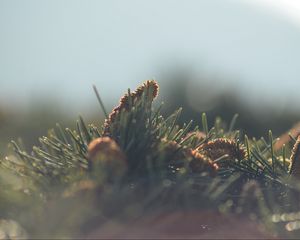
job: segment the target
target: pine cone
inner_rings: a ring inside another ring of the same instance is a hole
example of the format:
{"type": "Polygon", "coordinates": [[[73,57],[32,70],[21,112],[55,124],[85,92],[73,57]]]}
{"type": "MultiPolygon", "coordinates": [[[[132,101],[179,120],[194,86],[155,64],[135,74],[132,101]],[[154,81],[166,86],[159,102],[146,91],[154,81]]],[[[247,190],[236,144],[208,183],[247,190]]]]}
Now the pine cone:
{"type": "Polygon", "coordinates": [[[174,141],[170,141],[162,140],[165,141],[164,151],[165,157],[170,159],[169,160],[170,164],[174,166],[176,168],[181,168],[185,166],[185,163],[188,163],[189,169],[194,173],[198,173],[207,172],[212,175],[214,175],[215,174],[218,167],[214,162],[207,157],[201,154],[197,151],[190,148],[187,148],[180,145],[176,142],[174,141]]]}
{"type": "Polygon", "coordinates": [[[300,143],[300,136],[298,136],[297,140],[292,150],[292,154],[290,158],[290,168],[289,173],[293,176],[299,178],[300,176],[300,143]]]}
{"type": "Polygon", "coordinates": [[[125,155],[116,142],[112,139],[108,137],[102,137],[95,139],[89,144],[88,149],[88,158],[93,169],[96,165],[101,167],[104,173],[106,173],[112,177],[120,177],[124,175],[127,170],[127,160],[125,155]]]}
{"type": "Polygon", "coordinates": [[[130,93],[130,97],[127,93],[122,97],[118,106],[113,109],[108,118],[108,119],[105,120],[103,134],[105,136],[110,136],[110,126],[115,122],[117,117],[123,109],[127,111],[129,110],[129,106],[134,104],[137,100],[141,99],[142,95],[145,93],[147,98],[149,102],[151,102],[157,97],[159,88],[158,84],[153,80],[148,80],[134,91],[134,92],[130,93]]]}
{"type": "MultiPolygon", "coordinates": [[[[213,160],[214,161],[226,155],[227,155],[226,159],[231,160],[241,160],[246,158],[247,156],[247,152],[243,145],[241,144],[238,145],[236,141],[224,138],[218,138],[203,144],[197,149],[200,153],[213,160]]],[[[225,163],[221,163],[220,166],[225,167],[229,165],[225,163]]]]}

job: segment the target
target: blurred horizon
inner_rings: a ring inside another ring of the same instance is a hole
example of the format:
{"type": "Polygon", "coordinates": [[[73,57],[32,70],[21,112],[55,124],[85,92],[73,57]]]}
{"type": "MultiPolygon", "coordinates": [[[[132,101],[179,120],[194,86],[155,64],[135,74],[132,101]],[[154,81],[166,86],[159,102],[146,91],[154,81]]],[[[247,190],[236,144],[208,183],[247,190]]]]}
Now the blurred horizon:
{"type": "Polygon", "coordinates": [[[80,113],[89,123],[101,124],[104,118],[92,88],[94,83],[97,87],[108,112],[117,104],[120,98],[129,88],[133,90],[147,79],[156,79],[160,86],[160,94],[156,104],[164,100],[163,114],[167,114],[180,107],[185,108],[180,123],[186,122],[192,119],[199,124],[201,112],[206,112],[211,125],[218,115],[228,123],[235,113],[239,113],[238,127],[251,136],[265,136],[269,128],[274,131],[274,136],[278,136],[300,120],[300,107],[296,104],[300,99],[298,92],[300,85],[300,1],[288,0],[191,0],[187,1],[157,0],[149,1],[129,0],[125,1],[119,0],[102,1],[58,0],[45,1],[33,0],[0,0],[0,154],[11,139],[22,138],[28,147],[38,143],[38,137],[47,134],[47,129],[54,127],[57,121],[68,127],[75,127],[75,120],[80,113]]]}
{"type": "Polygon", "coordinates": [[[213,0],[191,1],[114,1],[11,1],[1,0],[0,5],[0,82],[0,108],[26,111],[33,106],[53,101],[55,106],[68,109],[71,114],[88,111],[87,107],[96,102],[92,87],[92,83],[97,86],[104,101],[114,105],[129,86],[132,90],[144,80],[154,78],[162,85],[166,85],[166,77],[171,85],[173,80],[168,77],[180,69],[184,70],[199,88],[208,81],[213,81],[210,88],[213,94],[233,89],[241,99],[252,106],[267,107],[276,105],[280,108],[300,108],[296,106],[289,106],[294,102],[299,100],[297,89],[300,85],[299,77],[300,49],[300,20],[295,13],[297,4],[292,0],[263,1],[231,0],[217,1],[213,0]]]}

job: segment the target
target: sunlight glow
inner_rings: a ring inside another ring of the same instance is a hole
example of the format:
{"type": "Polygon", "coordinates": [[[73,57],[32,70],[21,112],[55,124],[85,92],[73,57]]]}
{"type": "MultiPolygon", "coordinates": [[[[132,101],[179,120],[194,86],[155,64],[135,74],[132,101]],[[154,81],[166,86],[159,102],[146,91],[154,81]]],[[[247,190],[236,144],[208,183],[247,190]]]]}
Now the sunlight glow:
{"type": "Polygon", "coordinates": [[[245,0],[246,3],[262,7],[272,11],[274,13],[280,15],[290,21],[294,24],[298,25],[300,28],[300,1],[298,0],[245,0]]]}

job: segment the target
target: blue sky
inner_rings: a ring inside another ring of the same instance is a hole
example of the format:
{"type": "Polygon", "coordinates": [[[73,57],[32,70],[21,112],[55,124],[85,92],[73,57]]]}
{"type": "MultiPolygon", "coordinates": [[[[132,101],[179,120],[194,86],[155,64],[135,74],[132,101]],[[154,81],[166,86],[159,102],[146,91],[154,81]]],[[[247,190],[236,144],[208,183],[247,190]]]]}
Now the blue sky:
{"type": "Polygon", "coordinates": [[[54,0],[48,1],[30,0],[24,1],[0,0],[0,106],[8,107],[12,104],[27,108],[40,98],[52,98],[79,111],[86,108],[90,103],[95,101],[91,86],[95,83],[101,92],[103,99],[117,101],[119,97],[128,87],[133,88],[145,79],[154,78],[162,83],[166,70],[183,66],[194,71],[195,76],[224,76],[224,80],[213,83],[218,87],[229,88],[234,85],[238,87],[240,94],[247,97],[253,104],[272,103],[276,97],[283,107],[295,100],[300,100],[297,90],[300,86],[300,20],[297,16],[297,9],[291,0],[273,1],[279,3],[272,6],[268,0],[264,0],[259,3],[240,0],[191,0],[187,1],[159,0],[146,1],[134,0],[80,1],[74,0],[70,1],[54,0]]]}

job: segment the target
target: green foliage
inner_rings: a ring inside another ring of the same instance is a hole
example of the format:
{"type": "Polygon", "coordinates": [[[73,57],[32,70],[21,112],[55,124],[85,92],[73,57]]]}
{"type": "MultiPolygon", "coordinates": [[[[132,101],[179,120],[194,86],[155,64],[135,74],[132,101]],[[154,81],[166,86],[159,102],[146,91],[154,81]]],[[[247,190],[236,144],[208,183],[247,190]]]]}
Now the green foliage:
{"type": "MultiPolygon", "coordinates": [[[[225,214],[231,213],[248,217],[264,224],[274,235],[285,236],[299,236],[300,223],[298,198],[300,193],[300,183],[289,172],[289,159],[291,150],[283,144],[281,152],[274,149],[275,140],[270,130],[268,139],[250,139],[234,128],[238,115],[234,116],[227,130],[221,119],[217,118],[212,128],[208,127],[206,113],[202,113],[201,126],[193,127],[192,121],[181,126],[177,123],[183,109],[179,109],[169,116],[165,117],[161,115],[162,105],[156,109],[152,108],[152,103],[158,92],[158,85],[153,81],[148,81],[134,92],[128,91],[121,100],[119,105],[108,115],[104,112],[107,118],[101,129],[92,124],[87,125],[81,116],[77,122],[75,130],[64,129],[58,124],[47,135],[39,139],[40,145],[33,147],[30,153],[26,152],[22,146],[13,141],[12,146],[15,153],[1,160],[1,168],[9,177],[2,177],[3,185],[0,192],[0,208],[2,217],[9,217],[18,222],[27,230],[30,236],[40,236],[47,233],[52,237],[81,235],[103,223],[104,219],[128,219],[153,211],[181,209],[212,209],[225,214]],[[97,150],[99,146],[95,144],[96,157],[91,159],[91,146],[95,139],[102,139],[107,137],[116,143],[120,149],[97,150]],[[119,158],[126,156],[126,170],[119,180],[111,181],[114,176],[112,165],[116,161],[125,161],[119,158]],[[96,163],[105,157],[111,161],[109,170],[106,162],[96,163]],[[7,185],[8,179],[15,179],[16,184],[7,185]],[[49,213],[51,217],[46,223],[44,219],[49,213]],[[67,220],[62,222],[62,212],[67,220]],[[19,210],[18,214],[13,212],[14,208],[19,210]],[[28,218],[36,221],[24,221],[28,218]],[[122,154],[114,155],[119,150],[122,154]],[[79,204],[85,205],[80,209],[79,204]],[[15,198],[17,192],[20,196],[15,198]]],[[[97,97],[103,109],[103,104],[95,88],[97,97]]]]}

